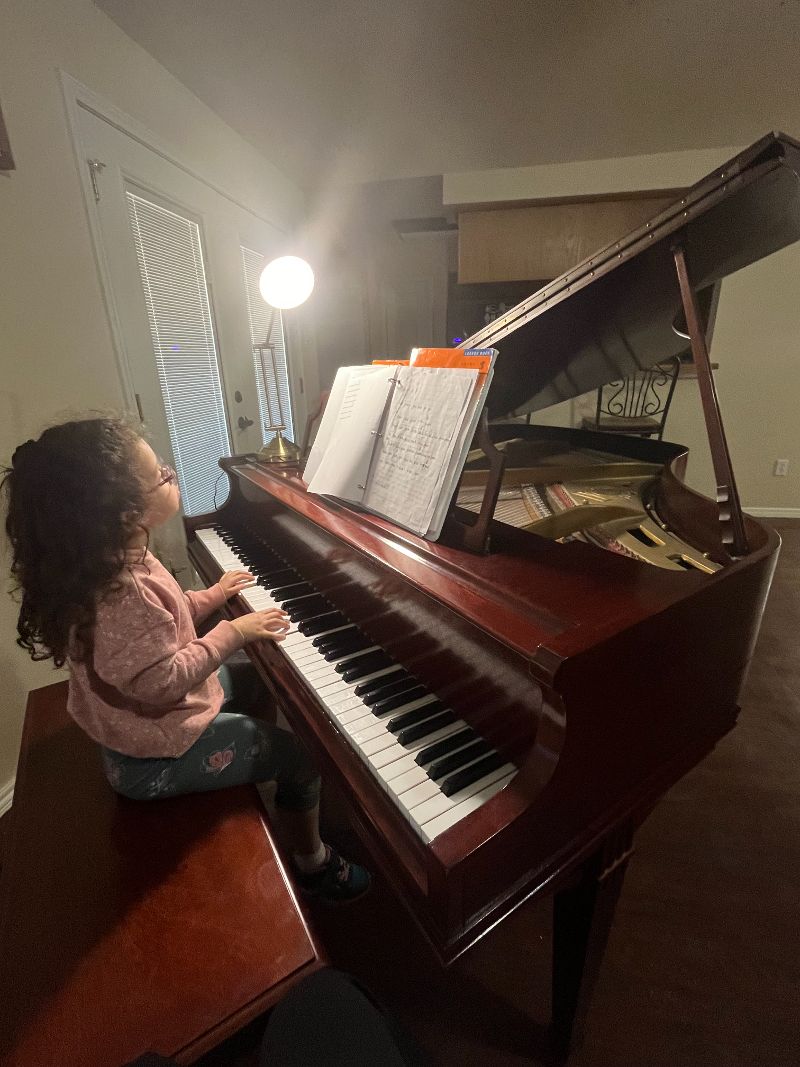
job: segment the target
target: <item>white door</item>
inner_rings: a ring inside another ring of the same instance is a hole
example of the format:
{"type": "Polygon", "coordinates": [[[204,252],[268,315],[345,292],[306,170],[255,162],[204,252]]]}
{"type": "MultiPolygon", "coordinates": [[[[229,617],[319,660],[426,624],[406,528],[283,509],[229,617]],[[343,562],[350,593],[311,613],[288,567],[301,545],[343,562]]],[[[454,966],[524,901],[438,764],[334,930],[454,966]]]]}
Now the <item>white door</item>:
{"type": "MultiPolygon", "coordinates": [[[[176,467],[186,515],[198,515],[219,508],[227,493],[227,480],[218,466],[219,457],[257,451],[272,435],[266,429],[265,387],[252,345],[268,340],[275,346],[279,365],[278,389],[290,438],[304,421],[304,411],[291,408],[303,389],[299,369],[286,360],[280,312],[273,315],[257,293],[257,278],[262,264],[282,247],[283,233],[105,119],[81,107],[78,124],[79,152],[85,163],[90,209],[96,211],[107,300],[121,352],[121,367],[129,400],[145,423],[148,437],[156,452],[176,467]]],[[[158,552],[181,578],[188,580],[181,522],[175,519],[156,539],[158,552]]],[[[274,382],[266,384],[274,395],[274,382]]]]}

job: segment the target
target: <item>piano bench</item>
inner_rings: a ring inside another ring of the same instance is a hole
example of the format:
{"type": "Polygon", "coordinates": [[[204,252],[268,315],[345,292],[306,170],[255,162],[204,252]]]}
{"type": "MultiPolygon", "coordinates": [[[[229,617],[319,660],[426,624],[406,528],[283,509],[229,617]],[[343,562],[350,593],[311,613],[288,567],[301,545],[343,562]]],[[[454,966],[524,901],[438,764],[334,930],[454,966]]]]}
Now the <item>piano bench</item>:
{"type": "Polygon", "coordinates": [[[114,794],[103,776],[97,746],[73,723],[66,710],[67,685],[64,681],[29,693],[6,852],[0,879],[0,987],[3,991],[0,1060],[8,1067],[40,1067],[51,1062],[79,1067],[116,1067],[150,1050],[188,1065],[276,1003],[298,981],[326,964],[295,898],[265,821],[256,788],[249,786],[152,802],[132,802],[114,794]]]}

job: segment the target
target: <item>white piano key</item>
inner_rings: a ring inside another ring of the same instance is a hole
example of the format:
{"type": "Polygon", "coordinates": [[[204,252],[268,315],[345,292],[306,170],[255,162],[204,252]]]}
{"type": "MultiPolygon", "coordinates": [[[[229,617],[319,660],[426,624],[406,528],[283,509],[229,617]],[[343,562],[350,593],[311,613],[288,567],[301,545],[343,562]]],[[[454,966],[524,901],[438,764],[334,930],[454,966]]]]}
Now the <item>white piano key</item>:
{"type": "Polygon", "coordinates": [[[381,779],[387,785],[402,774],[407,772],[417,767],[414,753],[406,753],[398,758],[379,767],[374,767],[375,772],[377,777],[381,779]]]}
{"type": "Polygon", "coordinates": [[[375,755],[397,743],[396,736],[387,731],[384,734],[367,742],[361,746],[361,751],[368,757],[375,755]]]}
{"type": "Polygon", "coordinates": [[[311,648],[307,645],[295,643],[285,645],[285,653],[299,666],[307,663],[316,665],[320,665],[320,656],[316,649],[311,648]]]}
{"type": "Polygon", "coordinates": [[[389,735],[393,740],[395,735],[391,735],[384,724],[377,722],[373,719],[371,724],[367,723],[361,726],[354,724],[349,725],[347,732],[353,742],[363,749],[365,743],[378,737],[389,735]]]}
{"type": "MultiPolygon", "coordinates": [[[[360,702],[360,698],[354,697],[349,703],[344,705],[340,708],[329,709],[330,713],[341,725],[356,728],[356,724],[366,719],[363,706],[360,702]]],[[[374,717],[371,721],[375,722],[374,717]]]]}
{"type": "Polygon", "coordinates": [[[303,663],[303,673],[307,681],[313,684],[324,684],[332,681],[341,676],[340,672],[336,672],[334,668],[323,659],[314,659],[308,662],[303,663]]]}
{"type": "Polygon", "coordinates": [[[413,808],[412,813],[418,824],[423,825],[454,807],[458,806],[462,801],[469,798],[497,780],[514,771],[513,765],[506,764],[495,770],[489,772],[481,778],[449,797],[445,796],[440,790],[438,797],[424,802],[413,808]]]}
{"type": "MultiPolygon", "coordinates": [[[[291,624],[283,642],[277,644],[299,676],[315,694],[322,710],[369,768],[377,784],[386,790],[410,825],[427,842],[477,808],[510,781],[516,771],[512,764],[506,764],[448,799],[440,792],[443,782],[434,782],[414,758],[419,750],[465,728],[467,724],[460,719],[406,745],[399,743],[395,734],[388,730],[387,723],[393,718],[437,700],[436,694],[429,694],[377,716],[355,692],[356,687],[397,670],[398,663],[375,671],[353,682],[345,682],[335,667],[337,661],[327,661],[313,642],[316,638],[349,628],[353,624],[346,622],[321,633],[307,636],[299,632],[298,624],[291,624]]],[[[288,574],[278,602],[262,585],[248,586],[239,596],[252,611],[280,607],[280,602],[320,595],[314,590],[292,597],[292,587],[300,587],[305,581],[300,575],[288,574]]],[[[196,536],[223,571],[251,569],[215,530],[196,530],[196,536]]],[[[269,570],[293,570],[290,564],[272,551],[265,559],[274,561],[269,570]]],[[[371,646],[343,658],[356,666],[359,657],[378,650],[380,646],[371,646]]]]}
{"type": "Polygon", "coordinates": [[[321,685],[317,689],[317,693],[322,702],[332,706],[339,700],[345,699],[354,693],[355,686],[351,683],[346,682],[338,675],[337,680],[321,685]]]}
{"type": "Polygon", "coordinates": [[[425,744],[433,743],[448,736],[459,729],[463,729],[466,724],[458,719],[455,723],[449,724],[430,734],[418,742],[414,742],[404,747],[398,743],[392,748],[377,752],[368,757],[371,765],[377,769],[384,767],[396,759],[406,756],[425,744]]]}
{"type": "Polygon", "coordinates": [[[430,842],[448,829],[460,822],[465,816],[478,809],[512,781],[516,774],[516,768],[510,763],[505,767],[511,767],[511,771],[504,777],[492,783],[443,814],[432,820],[421,828],[423,837],[430,842]]]}
{"type": "Polygon", "coordinates": [[[432,781],[428,777],[426,770],[421,766],[412,760],[412,766],[407,770],[392,776],[391,781],[393,791],[399,795],[412,788],[422,783],[432,781]]]}
{"type": "Polygon", "coordinates": [[[405,775],[391,781],[391,791],[396,795],[403,806],[414,816],[414,809],[425,802],[442,795],[440,785],[425,775],[423,780],[410,787],[401,788],[401,782],[405,779],[405,775]]]}

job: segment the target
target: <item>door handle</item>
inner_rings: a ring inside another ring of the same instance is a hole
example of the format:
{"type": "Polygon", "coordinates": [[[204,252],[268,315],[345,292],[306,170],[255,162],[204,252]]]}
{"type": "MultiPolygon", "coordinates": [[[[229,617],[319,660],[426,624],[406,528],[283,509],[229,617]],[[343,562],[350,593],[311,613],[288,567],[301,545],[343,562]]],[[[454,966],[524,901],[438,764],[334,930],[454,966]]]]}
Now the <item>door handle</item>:
{"type": "Polygon", "coordinates": [[[240,416],[237,421],[237,425],[242,432],[254,424],[253,420],[250,419],[245,416],[240,416]]]}

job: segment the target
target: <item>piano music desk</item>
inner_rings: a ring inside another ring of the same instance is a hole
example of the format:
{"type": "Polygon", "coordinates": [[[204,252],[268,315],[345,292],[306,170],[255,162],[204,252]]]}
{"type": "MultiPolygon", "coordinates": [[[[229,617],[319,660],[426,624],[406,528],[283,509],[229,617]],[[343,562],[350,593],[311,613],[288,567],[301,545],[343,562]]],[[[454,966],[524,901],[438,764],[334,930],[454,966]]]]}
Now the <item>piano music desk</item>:
{"type": "Polygon", "coordinates": [[[265,822],[255,786],[144,803],[117,798],[103,778],[97,748],[70,719],[66,710],[66,682],[33,691],[29,696],[6,855],[0,882],[0,980],[2,1021],[0,1059],[7,1067],[40,1067],[56,1063],[71,1067],[116,1067],[150,1049],[188,1065],[277,1002],[293,984],[325,963],[299,908],[265,822]]]}

